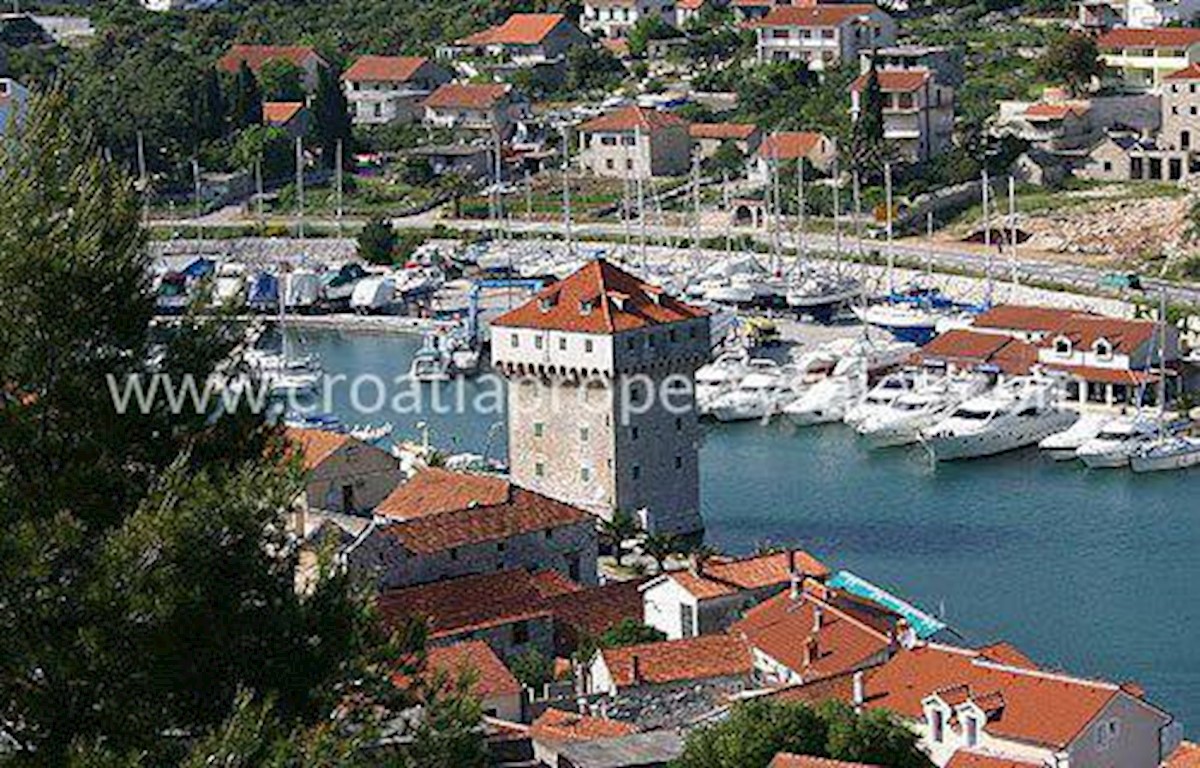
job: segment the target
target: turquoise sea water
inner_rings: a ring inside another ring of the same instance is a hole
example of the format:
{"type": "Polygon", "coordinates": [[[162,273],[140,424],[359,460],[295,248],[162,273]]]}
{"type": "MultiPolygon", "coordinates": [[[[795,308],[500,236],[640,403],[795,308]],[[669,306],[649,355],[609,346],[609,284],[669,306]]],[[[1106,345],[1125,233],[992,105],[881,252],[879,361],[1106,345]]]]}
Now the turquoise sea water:
{"type": "MultiPolygon", "coordinates": [[[[703,509],[709,542],[731,553],[749,552],[762,542],[799,545],[836,567],[848,569],[943,617],[970,641],[1008,640],[1045,665],[1118,681],[1129,679],[1144,685],[1151,699],[1176,714],[1195,735],[1200,717],[1200,471],[1137,477],[1126,471],[1087,471],[1075,464],[1053,464],[1031,451],[933,469],[921,449],[866,451],[850,430],[837,426],[800,430],[781,425],[709,426],[701,455],[703,509]]],[[[388,380],[406,372],[419,338],[304,330],[299,336],[300,345],[321,355],[327,373],[372,373],[388,380]]],[[[351,411],[347,387],[334,392],[334,410],[346,421],[385,420],[394,422],[397,437],[415,439],[417,421],[427,421],[434,444],[504,457],[504,432],[494,416],[444,414],[361,416],[351,411]]]]}

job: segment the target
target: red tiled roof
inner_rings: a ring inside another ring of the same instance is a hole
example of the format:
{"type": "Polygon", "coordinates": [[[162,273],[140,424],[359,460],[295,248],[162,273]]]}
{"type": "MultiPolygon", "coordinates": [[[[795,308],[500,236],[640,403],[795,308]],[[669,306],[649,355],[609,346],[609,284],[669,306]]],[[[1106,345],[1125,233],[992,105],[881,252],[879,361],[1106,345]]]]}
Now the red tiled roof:
{"type": "Polygon", "coordinates": [[[680,0],[676,3],[676,7],[685,10],[698,10],[703,7],[707,0],[680,0]]]}
{"type": "Polygon", "coordinates": [[[639,729],[636,725],[601,717],[587,716],[550,707],[530,725],[530,735],[534,740],[556,742],[576,742],[607,738],[615,738],[638,733],[639,729]]]}
{"type": "Polygon", "coordinates": [[[1087,112],[1089,107],[1083,104],[1051,103],[1040,102],[1032,105],[1025,110],[1024,115],[1025,119],[1040,120],[1061,120],[1072,114],[1080,117],[1087,112]]]}
{"type": "Polygon", "coordinates": [[[782,161],[793,160],[801,157],[810,158],[812,154],[819,146],[825,135],[815,132],[780,132],[767,136],[760,144],[757,151],[758,156],[763,158],[782,161]]]}
{"type": "Polygon", "coordinates": [[[977,316],[972,323],[973,327],[1032,332],[1048,332],[1060,327],[1065,320],[1071,317],[1086,314],[1080,311],[1047,307],[1006,304],[998,304],[977,316]]]}
{"type": "Polygon", "coordinates": [[[416,74],[419,69],[429,61],[427,57],[364,55],[359,57],[343,74],[341,79],[346,81],[367,82],[406,82],[416,74]]]}
{"type": "Polygon", "coordinates": [[[567,18],[562,13],[516,13],[511,15],[501,24],[463,38],[456,42],[463,45],[535,45],[540,43],[561,23],[567,18]]]}
{"type": "Polygon", "coordinates": [[[287,427],[284,431],[285,439],[303,452],[305,470],[311,470],[317,467],[344,445],[352,438],[347,435],[323,430],[303,428],[287,427]]]}
{"type": "Polygon", "coordinates": [[[1026,668],[1032,670],[1038,670],[1039,666],[1023,652],[1010,643],[1002,641],[977,648],[982,657],[1009,666],[1026,668]]]}
{"type": "Polygon", "coordinates": [[[1200,747],[1191,742],[1184,741],[1173,751],[1164,764],[1165,768],[1200,768],[1200,747]]]}
{"type": "Polygon", "coordinates": [[[1189,80],[1200,79],[1200,63],[1193,63],[1187,67],[1167,75],[1164,79],[1171,80],[1189,80]]]}
{"type": "Polygon", "coordinates": [[[989,718],[982,728],[994,737],[1050,746],[1059,749],[1068,747],[1115,696],[1124,695],[1117,685],[997,664],[988,660],[977,651],[930,644],[899,652],[887,663],[875,669],[866,681],[866,702],[869,707],[887,709],[907,718],[922,720],[924,713],[922,700],[940,691],[953,698],[994,701],[1000,715],[989,718]]]}
{"type": "Polygon", "coordinates": [[[385,534],[398,540],[411,552],[428,554],[466,545],[501,540],[527,533],[572,525],[593,523],[593,516],[578,508],[512,484],[504,479],[432,468],[424,470],[392,492],[375,510],[376,515],[395,520],[384,528],[385,534]]]}
{"type": "Polygon", "coordinates": [[[532,619],[549,619],[551,615],[542,595],[530,574],[522,569],[462,577],[386,591],[379,596],[379,608],[385,619],[396,623],[408,618],[426,619],[432,638],[447,637],[480,629],[532,619]]]}
{"type": "Polygon", "coordinates": [[[450,108],[491,109],[506,96],[509,90],[507,85],[498,83],[484,84],[447,83],[442,85],[425,100],[424,105],[433,108],[450,108]]]}
{"type": "MultiPolygon", "coordinates": [[[[759,588],[789,584],[791,579],[790,560],[792,553],[780,552],[729,561],[706,560],[698,575],[688,570],[672,571],[666,575],[700,600],[732,595],[759,588]]],[[[830,574],[828,567],[806,552],[796,550],[794,554],[798,571],[803,575],[823,579],[830,574]]]]}
{"type": "Polygon", "coordinates": [[[790,27],[828,27],[837,26],[851,19],[869,14],[877,8],[873,5],[861,4],[827,5],[818,4],[811,6],[775,6],[762,18],[751,26],[773,27],[785,26],[790,27]]]}
{"type": "Polygon", "coordinates": [[[553,570],[544,570],[533,574],[532,578],[535,586],[543,597],[548,599],[557,597],[575,595],[584,591],[584,587],[557,571],[553,570]]]}
{"type": "Polygon", "coordinates": [[[692,138],[697,139],[746,140],[750,138],[759,130],[757,126],[752,124],[730,123],[692,123],[689,127],[689,133],[692,138]]]}
{"type": "Polygon", "coordinates": [[[1039,762],[1028,762],[1012,758],[999,756],[971,750],[962,749],[955,751],[945,768],[1039,768],[1045,764],[1039,762]]]}
{"type": "Polygon", "coordinates": [[[743,619],[733,625],[729,632],[742,635],[748,644],[799,675],[824,677],[860,668],[889,647],[889,638],[851,615],[809,594],[802,594],[799,600],[793,600],[789,592],[784,592],[749,610],[743,619]],[[820,626],[816,625],[819,610],[820,626]]]}
{"type": "Polygon", "coordinates": [[[557,621],[588,637],[596,637],[625,620],[629,619],[640,623],[643,619],[644,611],[641,589],[643,579],[624,582],[613,582],[598,586],[586,588],[580,591],[548,597],[547,603],[557,621]]]}
{"type": "Polygon", "coordinates": [[[304,108],[304,102],[263,102],[262,107],[264,123],[270,125],[283,125],[289,122],[299,114],[304,108]]]}
{"type": "MultiPolygon", "coordinates": [[[[469,676],[473,677],[472,693],[482,699],[500,696],[520,695],[522,689],[521,685],[488,644],[479,640],[469,640],[446,646],[432,647],[427,650],[427,669],[432,672],[446,674],[448,686],[453,686],[455,682],[469,676]]],[[[399,673],[393,676],[393,682],[403,687],[408,681],[406,676],[399,673]]]]}
{"type": "Polygon", "coordinates": [[[753,664],[749,650],[741,639],[727,634],[715,634],[676,640],[599,650],[615,685],[623,687],[641,684],[657,685],[715,678],[751,675],[753,664]],[[641,679],[636,684],[633,678],[633,659],[636,655],[641,679]]]}
{"type": "MultiPolygon", "coordinates": [[[[923,69],[913,69],[909,70],[888,70],[876,71],[876,76],[882,92],[897,93],[906,93],[915,91],[924,86],[931,76],[930,71],[923,69]]],[[[869,73],[864,73],[856,78],[851,85],[851,90],[860,92],[866,85],[869,78],[869,73]]]]}
{"type": "Polygon", "coordinates": [[[546,288],[528,302],[492,320],[491,327],[514,327],[596,334],[610,334],[656,325],[668,324],[707,316],[707,311],[689,305],[666,294],[658,287],[647,284],[603,259],[598,259],[587,264],[569,277],[546,288]],[[590,309],[585,312],[582,306],[586,303],[590,309]]]}
{"type": "Polygon", "coordinates": [[[1015,375],[1027,373],[1037,361],[1037,348],[1033,345],[1003,334],[977,332],[965,329],[953,329],[936,337],[913,355],[919,361],[930,361],[935,360],[967,367],[978,365],[994,365],[1004,372],[1015,375]]]}
{"type": "Polygon", "coordinates": [[[1113,350],[1131,354],[1156,337],[1157,327],[1154,322],[1143,320],[1129,320],[1086,314],[1073,314],[1066,317],[1043,342],[1044,347],[1052,345],[1057,337],[1064,336],[1070,339],[1075,347],[1091,349],[1098,340],[1104,339],[1113,345],[1113,350]]]}
{"type": "Polygon", "coordinates": [[[1114,29],[1100,36],[1097,40],[1097,46],[1102,49],[1115,49],[1145,47],[1155,48],[1189,46],[1200,43],[1200,29],[1180,27],[1161,27],[1159,28],[1133,29],[1127,28],[1114,29]]]}
{"type": "Polygon", "coordinates": [[[848,762],[826,758],[786,753],[779,753],[772,760],[767,768],[880,768],[878,766],[854,762],[848,762]]]}
{"type": "Polygon", "coordinates": [[[629,45],[627,40],[619,38],[606,38],[601,41],[601,45],[616,56],[624,56],[629,54],[629,45]]]}
{"type": "Polygon", "coordinates": [[[614,110],[585,122],[577,127],[580,132],[610,132],[640,130],[648,134],[652,134],[664,129],[689,126],[687,121],[671,113],[659,110],[644,108],[634,104],[614,110]]]}
{"type": "MultiPolygon", "coordinates": [[[[799,703],[814,705],[829,701],[848,703],[852,701],[855,671],[849,670],[838,674],[813,679],[800,684],[781,687],[766,695],[770,700],[778,702],[799,703]]],[[[872,669],[862,671],[865,681],[872,673],[872,669]]]]}
{"type": "Polygon", "coordinates": [[[266,62],[274,60],[288,61],[298,66],[303,66],[308,59],[315,56],[321,64],[325,64],[312,46],[233,45],[218,61],[217,66],[224,71],[234,73],[238,71],[243,61],[251,70],[257,73],[266,62]]]}

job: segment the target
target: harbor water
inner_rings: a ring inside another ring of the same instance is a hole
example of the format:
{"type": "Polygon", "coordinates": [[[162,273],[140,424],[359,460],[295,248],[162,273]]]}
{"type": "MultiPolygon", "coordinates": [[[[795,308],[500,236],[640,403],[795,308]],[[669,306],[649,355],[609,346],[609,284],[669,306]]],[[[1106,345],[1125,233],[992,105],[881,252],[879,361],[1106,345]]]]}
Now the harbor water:
{"type": "MultiPolygon", "coordinates": [[[[849,429],[835,426],[799,430],[783,424],[750,424],[708,426],[701,451],[702,499],[709,543],[729,553],[747,553],[764,544],[802,546],[834,567],[848,569],[943,617],[972,644],[1006,639],[1045,666],[1117,681],[1132,680],[1145,687],[1150,698],[1176,715],[1194,736],[1200,717],[1200,601],[1200,470],[1139,476],[1126,471],[1087,471],[1074,463],[1054,464],[1032,450],[934,468],[921,448],[869,452],[849,429]]],[[[420,347],[420,337],[311,329],[293,333],[299,350],[320,354],[326,371],[351,376],[367,372],[388,380],[407,372],[412,354],[420,347]]],[[[441,413],[359,415],[351,409],[348,388],[334,391],[333,409],[345,422],[392,421],[397,439],[419,439],[418,422],[427,424],[431,442],[442,448],[505,457],[503,415],[441,413]]]]}

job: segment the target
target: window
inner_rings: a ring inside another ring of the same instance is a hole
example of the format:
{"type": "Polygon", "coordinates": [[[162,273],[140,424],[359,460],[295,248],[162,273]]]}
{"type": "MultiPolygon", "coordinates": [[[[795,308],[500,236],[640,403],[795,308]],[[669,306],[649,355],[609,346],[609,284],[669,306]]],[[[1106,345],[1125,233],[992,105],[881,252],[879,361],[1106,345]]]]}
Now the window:
{"type": "Polygon", "coordinates": [[[499,554],[505,552],[506,548],[506,543],[502,541],[496,544],[496,550],[499,554]]]}
{"type": "Polygon", "coordinates": [[[583,467],[580,471],[580,478],[581,482],[585,483],[589,483],[591,480],[591,470],[587,467],[583,467]]]}
{"type": "Polygon", "coordinates": [[[1112,172],[1112,161],[1104,161],[1103,168],[1105,172],[1112,172]]]}
{"type": "Polygon", "coordinates": [[[1094,349],[1096,355],[1103,358],[1112,357],[1113,351],[1111,344],[1106,339],[1099,339],[1095,342],[1094,349]]]}
{"type": "Polygon", "coordinates": [[[1071,340],[1064,338],[1060,338],[1055,341],[1055,354],[1066,356],[1071,354],[1072,350],[1071,340]]]}
{"type": "Polygon", "coordinates": [[[630,171],[634,170],[634,162],[632,158],[627,158],[625,162],[626,170],[630,171]]]}
{"type": "Polygon", "coordinates": [[[674,458],[674,465],[676,470],[681,470],[683,467],[683,457],[677,454],[674,458]]]}
{"type": "Polygon", "coordinates": [[[553,535],[554,533],[553,529],[547,529],[544,533],[544,539],[548,541],[553,539],[553,535]]]}
{"type": "Polygon", "coordinates": [[[515,332],[511,334],[511,341],[510,343],[512,348],[519,348],[519,335],[515,332]]]}
{"type": "Polygon", "coordinates": [[[913,97],[911,93],[902,93],[897,95],[897,109],[909,109],[913,108],[913,97]]]}
{"type": "Polygon", "coordinates": [[[534,472],[536,477],[541,478],[545,477],[545,465],[541,462],[535,463],[534,472]]]}
{"type": "Polygon", "coordinates": [[[1097,727],[1096,734],[1096,742],[1098,747],[1103,750],[1108,749],[1117,739],[1119,735],[1119,721],[1115,720],[1109,720],[1100,723],[1097,727]]]}
{"type": "Polygon", "coordinates": [[[514,645],[522,645],[529,642],[529,631],[528,622],[524,621],[518,621],[512,625],[512,641],[514,645]]]}
{"type": "Polygon", "coordinates": [[[605,161],[605,166],[607,170],[615,170],[615,161],[611,158],[607,158],[605,161]]]}
{"type": "Polygon", "coordinates": [[[695,606],[687,604],[680,604],[680,613],[681,635],[684,638],[696,636],[695,606]]]}
{"type": "Polygon", "coordinates": [[[566,560],[569,578],[577,582],[581,580],[581,563],[580,556],[576,554],[566,556],[566,560]]]}
{"type": "Polygon", "coordinates": [[[931,738],[936,743],[942,743],[944,740],[944,719],[943,712],[939,709],[934,709],[930,711],[931,719],[931,738]]]}
{"type": "Polygon", "coordinates": [[[590,339],[586,339],[584,345],[584,349],[585,353],[592,353],[594,348],[594,342],[590,339]]]}
{"type": "Polygon", "coordinates": [[[342,499],[342,512],[347,514],[352,513],[356,510],[354,495],[354,488],[352,484],[342,485],[341,491],[342,499]]]}
{"type": "Polygon", "coordinates": [[[967,716],[965,719],[965,738],[967,747],[975,747],[978,743],[978,720],[973,716],[967,716]]]}
{"type": "Polygon", "coordinates": [[[784,40],[789,39],[790,35],[789,31],[785,29],[776,29],[772,31],[772,39],[780,39],[784,40]]]}
{"type": "Polygon", "coordinates": [[[458,548],[452,548],[449,550],[449,554],[451,561],[458,561],[458,548]]]}
{"type": "Polygon", "coordinates": [[[566,337],[559,338],[559,350],[564,352],[567,348],[567,341],[566,337]]]}
{"type": "Polygon", "coordinates": [[[682,431],[683,427],[683,421],[682,417],[675,417],[675,428],[677,432],[682,431]]]}
{"type": "Polygon", "coordinates": [[[539,350],[543,348],[543,337],[539,336],[534,336],[534,347],[539,350]]]}
{"type": "Polygon", "coordinates": [[[584,443],[588,442],[590,438],[590,430],[588,426],[584,426],[580,428],[580,441],[584,443]]]}
{"type": "Polygon", "coordinates": [[[1186,130],[1182,130],[1180,136],[1180,145],[1182,149],[1190,149],[1190,131],[1186,130]]]}
{"type": "Polygon", "coordinates": [[[605,135],[600,137],[600,143],[605,146],[615,146],[617,143],[617,137],[609,135],[605,135]]]}
{"type": "Polygon", "coordinates": [[[634,441],[638,440],[640,435],[639,428],[636,426],[630,426],[630,440],[634,441]]]}
{"type": "Polygon", "coordinates": [[[668,331],[668,338],[670,343],[675,343],[677,340],[677,332],[674,328],[668,331]]]}
{"type": "Polygon", "coordinates": [[[534,436],[540,438],[544,436],[544,423],[540,422],[535,422],[533,425],[533,432],[534,436]]]}
{"type": "Polygon", "coordinates": [[[632,479],[636,480],[640,479],[641,473],[641,469],[640,465],[636,464],[632,468],[632,479]]]}

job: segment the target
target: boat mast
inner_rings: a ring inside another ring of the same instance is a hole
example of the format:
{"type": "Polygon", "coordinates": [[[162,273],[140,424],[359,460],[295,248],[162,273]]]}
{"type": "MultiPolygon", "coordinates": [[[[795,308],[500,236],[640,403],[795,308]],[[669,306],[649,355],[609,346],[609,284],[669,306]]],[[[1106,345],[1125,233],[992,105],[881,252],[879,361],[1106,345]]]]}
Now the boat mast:
{"type": "Polygon", "coordinates": [[[986,284],[984,302],[984,306],[989,308],[992,304],[993,292],[993,256],[991,246],[991,231],[989,201],[990,195],[989,178],[986,166],[982,170],[982,191],[984,241],[986,252],[986,284]]]}
{"type": "Polygon", "coordinates": [[[841,180],[839,162],[839,157],[835,153],[833,161],[833,187],[832,191],[833,203],[833,221],[835,241],[835,247],[836,257],[838,261],[838,268],[841,272],[842,243],[840,215],[840,188],[841,180]]]}
{"type": "Polygon", "coordinates": [[[797,172],[797,225],[796,242],[797,256],[807,270],[807,246],[805,234],[805,182],[804,167],[805,159],[802,155],[796,158],[797,172]]]}
{"type": "Polygon", "coordinates": [[[1011,280],[1014,286],[1019,286],[1020,282],[1018,252],[1018,234],[1014,176],[1010,175],[1008,181],[1009,213],[1009,241],[1011,265],[1011,280]]]}
{"type": "Polygon", "coordinates": [[[634,150],[637,155],[635,163],[635,175],[636,191],[639,225],[639,247],[641,264],[644,272],[647,261],[647,231],[645,207],[645,196],[640,147],[641,135],[640,126],[636,126],[635,131],[635,137],[634,150]]]}
{"type": "Polygon", "coordinates": [[[771,217],[770,224],[771,230],[770,234],[771,264],[770,269],[772,276],[777,276],[779,272],[780,202],[780,193],[778,161],[778,133],[773,133],[771,137],[770,169],[768,193],[769,208],[771,217]]]}
{"type": "MultiPolygon", "coordinates": [[[[860,228],[861,224],[861,192],[859,172],[856,168],[852,173],[852,189],[854,216],[854,232],[856,243],[856,249],[860,264],[863,290],[861,292],[863,313],[862,320],[863,338],[869,341],[869,325],[867,321],[868,298],[866,289],[868,272],[860,228]]],[[[866,374],[866,367],[864,363],[864,377],[866,374]]]]}
{"type": "Polygon", "coordinates": [[[729,182],[728,175],[728,171],[722,171],[722,196],[725,215],[730,218],[728,224],[725,228],[725,250],[727,255],[732,250],[733,223],[733,214],[731,208],[731,203],[728,186],[729,182]]]}
{"type": "Polygon", "coordinates": [[[693,227],[692,241],[693,267],[698,268],[700,263],[701,235],[702,235],[701,226],[700,167],[700,156],[698,150],[692,154],[692,179],[693,227]]]}
{"type": "Polygon", "coordinates": [[[304,239],[304,179],[303,152],[302,137],[297,137],[295,142],[296,166],[297,204],[298,230],[299,238],[304,239]]]}
{"type": "Polygon", "coordinates": [[[564,212],[564,234],[566,242],[566,249],[568,257],[573,257],[575,250],[572,236],[569,167],[569,127],[564,123],[561,127],[562,143],[562,189],[564,212]]]}
{"type": "Polygon", "coordinates": [[[885,184],[886,228],[887,262],[887,269],[889,292],[895,293],[894,270],[893,225],[893,193],[891,165],[890,161],[884,163],[885,184]]]}
{"type": "Polygon", "coordinates": [[[342,233],[343,223],[344,196],[343,175],[343,142],[339,138],[336,143],[335,159],[336,167],[336,177],[335,181],[337,230],[340,238],[342,233]]]}
{"type": "Polygon", "coordinates": [[[1160,290],[1159,313],[1159,337],[1158,342],[1159,372],[1158,393],[1160,414],[1159,423],[1159,438],[1161,442],[1165,439],[1166,399],[1166,347],[1167,325],[1166,313],[1167,309],[1167,294],[1165,286],[1160,290]]]}

